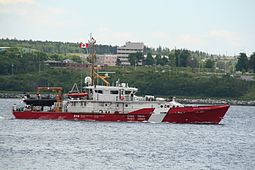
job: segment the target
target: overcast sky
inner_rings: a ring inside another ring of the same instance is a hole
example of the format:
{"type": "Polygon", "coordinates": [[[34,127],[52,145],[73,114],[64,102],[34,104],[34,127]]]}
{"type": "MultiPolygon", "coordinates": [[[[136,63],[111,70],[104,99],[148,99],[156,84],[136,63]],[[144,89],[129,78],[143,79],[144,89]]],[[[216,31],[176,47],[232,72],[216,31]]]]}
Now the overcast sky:
{"type": "Polygon", "coordinates": [[[63,0],[0,0],[0,38],[7,38],[59,41],[68,42],[86,42],[89,38],[91,32],[99,44],[117,45],[119,46],[124,45],[126,41],[133,41],[144,42],[147,46],[156,48],[160,45],[171,49],[175,48],[186,48],[192,50],[199,50],[215,54],[223,54],[232,55],[244,52],[250,54],[255,51],[255,0],[71,0],[67,1],[63,0]]]}

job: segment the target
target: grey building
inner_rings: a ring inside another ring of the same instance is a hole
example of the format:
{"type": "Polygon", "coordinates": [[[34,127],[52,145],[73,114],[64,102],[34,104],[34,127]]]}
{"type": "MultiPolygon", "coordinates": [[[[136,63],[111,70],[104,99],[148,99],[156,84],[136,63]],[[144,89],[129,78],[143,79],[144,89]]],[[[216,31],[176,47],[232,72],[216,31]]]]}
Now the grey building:
{"type": "Polygon", "coordinates": [[[103,54],[99,55],[96,55],[96,65],[105,66],[114,66],[116,65],[117,55],[115,54],[103,54]]]}
{"type": "Polygon", "coordinates": [[[128,58],[129,54],[135,53],[140,52],[138,53],[143,53],[144,49],[144,43],[138,42],[125,42],[127,43],[123,46],[119,47],[117,47],[117,58],[120,60],[121,64],[121,65],[126,66],[130,66],[130,61],[129,63],[128,58]]]}

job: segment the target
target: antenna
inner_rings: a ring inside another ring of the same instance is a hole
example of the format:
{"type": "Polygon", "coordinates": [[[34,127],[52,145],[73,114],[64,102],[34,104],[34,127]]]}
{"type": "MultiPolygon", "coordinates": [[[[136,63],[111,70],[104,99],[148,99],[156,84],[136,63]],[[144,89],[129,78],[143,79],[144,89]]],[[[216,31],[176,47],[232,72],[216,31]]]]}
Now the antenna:
{"type": "Polygon", "coordinates": [[[95,69],[94,67],[96,66],[94,66],[96,58],[96,47],[95,49],[96,40],[92,37],[92,33],[90,33],[90,35],[89,46],[93,49],[89,50],[91,51],[90,58],[91,56],[91,69],[92,85],[96,84],[95,83],[95,69]]]}
{"type": "Polygon", "coordinates": [[[91,80],[92,78],[91,86],[96,85],[95,80],[95,79],[99,78],[107,85],[105,86],[109,86],[111,84],[105,79],[109,78],[109,75],[107,74],[113,73],[115,72],[105,72],[104,71],[105,75],[99,75],[100,73],[104,73],[102,72],[98,72],[98,73],[94,70],[96,70],[95,66],[96,54],[96,40],[92,37],[92,33],[90,33],[89,47],[93,49],[89,50],[91,51],[90,58],[91,56],[91,80]]]}

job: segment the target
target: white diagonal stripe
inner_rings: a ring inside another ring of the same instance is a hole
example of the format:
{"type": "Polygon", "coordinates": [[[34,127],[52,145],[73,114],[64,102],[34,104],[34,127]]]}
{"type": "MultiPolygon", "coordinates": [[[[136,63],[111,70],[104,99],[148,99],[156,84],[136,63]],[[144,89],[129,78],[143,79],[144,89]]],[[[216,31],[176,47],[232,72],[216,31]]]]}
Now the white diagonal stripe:
{"type": "Polygon", "coordinates": [[[158,123],[162,122],[167,113],[168,109],[164,108],[155,108],[153,113],[151,115],[148,121],[149,122],[158,123]]]}

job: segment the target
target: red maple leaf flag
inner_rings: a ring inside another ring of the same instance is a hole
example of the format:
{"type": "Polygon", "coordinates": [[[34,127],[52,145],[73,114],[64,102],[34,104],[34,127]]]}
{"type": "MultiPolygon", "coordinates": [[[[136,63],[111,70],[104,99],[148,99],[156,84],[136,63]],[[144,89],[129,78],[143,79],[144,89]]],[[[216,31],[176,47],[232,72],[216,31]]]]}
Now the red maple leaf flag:
{"type": "Polygon", "coordinates": [[[80,43],[79,46],[81,48],[88,48],[89,44],[88,43],[82,44],[84,43],[80,43]]]}

